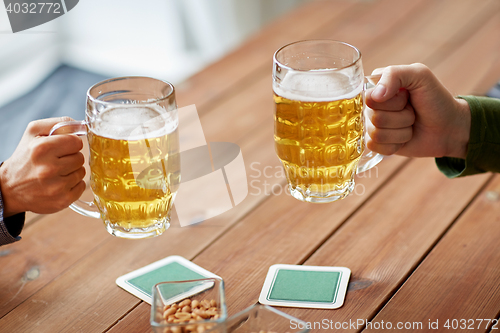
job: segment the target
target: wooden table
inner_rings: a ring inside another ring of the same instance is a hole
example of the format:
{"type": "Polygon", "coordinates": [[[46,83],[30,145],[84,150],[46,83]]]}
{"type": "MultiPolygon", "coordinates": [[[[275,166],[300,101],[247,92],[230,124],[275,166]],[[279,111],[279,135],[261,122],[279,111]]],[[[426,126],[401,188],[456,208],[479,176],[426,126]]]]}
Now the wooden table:
{"type": "MultiPolygon", "coordinates": [[[[442,326],[448,321],[465,319],[474,332],[488,332],[492,326],[486,322],[500,317],[500,176],[488,174],[450,180],[439,173],[432,159],[387,158],[377,168],[358,177],[356,193],[339,202],[321,205],[302,203],[284,194],[284,179],[277,175],[280,167],[273,146],[271,68],[273,51],[286,43],[302,39],[323,38],[342,40],[357,46],[363,52],[365,73],[385,65],[418,62],[426,63],[454,94],[484,94],[500,77],[500,4],[498,0],[386,0],[360,1],[334,0],[310,2],[276,20],[230,54],[177,87],[178,106],[196,104],[207,141],[235,142],[242,148],[249,184],[249,195],[237,207],[198,225],[181,228],[174,213],[172,227],[161,237],[143,240],[126,240],[113,237],[106,232],[101,221],[83,217],[69,210],[46,216],[29,214],[22,241],[0,248],[0,332],[149,332],[150,306],[116,286],[115,279],[119,276],[170,255],[180,255],[221,276],[225,281],[229,315],[256,303],[269,266],[277,263],[315,265],[346,266],[353,271],[344,306],[337,310],[319,310],[284,308],[279,309],[312,324],[325,318],[339,324],[360,320],[376,323],[423,323],[415,331],[429,331],[427,323],[439,320],[440,331],[449,331],[442,326]]],[[[346,327],[343,331],[385,331],[379,326],[346,327]]]]}

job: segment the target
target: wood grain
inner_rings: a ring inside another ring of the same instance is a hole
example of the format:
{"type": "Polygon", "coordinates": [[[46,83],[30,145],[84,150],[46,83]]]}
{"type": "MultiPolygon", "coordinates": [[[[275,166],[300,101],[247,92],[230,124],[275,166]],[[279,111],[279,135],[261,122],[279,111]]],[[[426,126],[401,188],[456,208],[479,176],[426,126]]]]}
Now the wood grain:
{"type": "MultiPolygon", "coordinates": [[[[481,188],[491,175],[481,175],[468,178],[449,180],[439,173],[431,159],[415,159],[399,173],[371,200],[360,210],[336,233],[304,263],[308,265],[343,266],[349,267],[352,271],[351,282],[362,281],[366,287],[348,291],[344,306],[334,311],[295,309],[285,309],[286,312],[299,318],[307,318],[310,322],[319,321],[325,318],[340,323],[359,319],[364,320],[372,318],[419,264],[435,244],[481,188]]],[[[349,332],[358,332],[361,328],[345,330],[349,332]]]]}
{"type": "MultiPolygon", "coordinates": [[[[0,259],[3,267],[14,267],[10,270],[2,269],[0,275],[5,278],[0,280],[0,288],[4,294],[0,298],[5,301],[0,312],[3,315],[13,309],[21,302],[74,264],[81,257],[76,254],[83,256],[97,247],[101,241],[107,241],[101,222],[87,219],[67,209],[47,217],[29,213],[26,228],[22,233],[23,242],[5,246],[5,255],[0,259]],[[51,262],[47,258],[57,258],[54,264],[41,267],[40,278],[35,281],[24,281],[23,278],[32,266],[19,264],[20,262],[37,263],[51,262]],[[42,225],[31,231],[31,225],[35,226],[43,218],[42,225]],[[97,229],[88,229],[88,225],[99,225],[97,229]],[[53,246],[57,239],[63,239],[58,246],[53,246]],[[80,238],[77,242],[71,240],[75,234],[80,238]],[[80,223],[73,228],[68,222],[80,223]],[[96,231],[96,238],[92,235],[96,231]],[[105,240],[101,239],[104,234],[105,240]]],[[[241,71],[237,61],[252,64],[256,61],[248,50],[256,49],[250,46],[247,51],[237,51],[229,57],[235,60],[224,61],[222,72],[219,64],[214,64],[185,83],[191,88],[184,92],[182,88],[177,91],[178,104],[187,103],[197,103],[200,113],[215,106],[214,101],[223,101],[227,91],[242,81],[248,82],[247,76],[252,76],[252,67],[248,68],[248,72],[241,71]],[[223,85],[215,80],[225,81],[223,85]]],[[[222,141],[237,142],[240,135],[245,133],[252,134],[247,141],[251,148],[256,143],[269,142],[272,134],[268,131],[262,133],[254,131],[255,125],[250,124],[245,128],[240,130],[235,138],[221,137],[208,132],[208,141],[222,141]]],[[[270,33],[275,43],[284,43],[289,38],[285,32],[290,31],[290,27],[300,13],[296,12],[270,26],[270,33]]],[[[253,109],[261,112],[246,112],[253,117],[257,123],[269,118],[271,114],[269,101],[265,104],[268,108],[264,107],[255,100],[255,94],[248,94],[239,102],[243,106],[253,103],[253,109]]],[[[216,225],[221,221],[235,221],[261,199],[252,197],[235,210],[231,210],[232,218],[226,214],[211,222],[216,225]]],[[[350,8],[354,3],[343,0],[308,4],[303,9],[304,13],[317,11],[318,6],[337,9],[336,13],[341,13],[343,8],[350,8]]],[[[298,38],[304,34],[321,26],[323,21],[309,18],[293,25],[292,33],[298,38]]],[[[272,157],[273,163],[267,159],[254,159],[252,153],[247,153],[246,144],[241,144],[248,170],[251,163],[256,162],[277,167],[277,161],[270,145],[265,156],[272,157]]],[[[271,43],[266,52],[258,49],[259,59],[257,67],[269,60],[275,46],[271,43]]],[[[222,114],[221,118],[211,117],[208,121],[201,117],[205,129],[210,129],[212,125],[223,123],[228,129],[227,122],[219,122],[225,118],[222,114]]],[[[223,105],[217,109],[227,113],[231,108],[227,109],[223,105]]],[[[259,179],[253,183],[258,190],[261,183],[259,179]]],[[[173,227],[179,226],[174,213],[173,227]]],[[[336,19],[335,15],[324,20],[336,19]]],[[[262,149],[254,148],[258,153],[262,149]]],[[[272,92],[268,92],[269,100],[272,92]]]]}
{"type": "MultiPolygon", "coordinates": [[[[276,263],[319,265],[344,265],[352,269],[353,275],[345,306],[337,311],[281,309],[308,322],[325,318],[332,320],[371,319],[403,320],[410,306],[400,306],[406,302],[423,308],[421,292],[436,280],[433,272],[447,269],[455,274],[464,272],[456,282],[449,275],[442,282],[454,295],[444,295],[441,302],[433,305],[439,319],[452,312],[467,315],[490,315],[498,302],[498,269],[485,263],[486,259],[498,263],[493,232],[473,228],[475,220],[484,216],[495,219],[498,204],[482,201],[486,192],[475,198],[491,177],[487,174],[449,181],[438,172],[432,159],[388,158],[372,172],[358,175],[355,193],[343,201],[328,205],[312,205],[299,202],[284,194],[283,180],[272,143],[271,61],[273,52],[285,43],[304,38],[327,38],[342,39],[362,49],[367,71],[387,64],[417,61],[428,62],[445,84],[460,93],[483,92],[500,76],[497,43],[487,43],[498,34],[498,0],[475,0],[359,1],[334,0],[311,2],[275,21],[222,60],[215,63],[176,88],[179,105],[196,104],[207,140],[235,142],[241,147],[249,181],[249,195],[241,204],[227,212],[196,226],[181,228],[175,217],[171,229],[159,238],[135,241],[109,237],[99,220],[86,219],[68,210],[47,216],[31,216],[21,242],[3,247],[0,258],[0,332],[42,332],[149,332],[149,306],[116,286],[116,277],[172,254],[182,255],[225,278],[228,307],[230,315],[256,302],[268,267],[276,263]],[[484,306],[484,312],[449,307],[447,303],[468,300],[477,307],[484,306]],[[471,267],[464,270],[450,259],[456,251],[471,267]],[[473,296],[460,293],[460,288],[476,288],[473,296]],[[457,239],[464,239],[471,252],[461,247],[457,239]],[[485,273],[480,278],[474,274],[478,269],[485,273]]],[[[493,229],[500,224],[481,220],[481,224],[493,229]]],[[[415,318],[424,320],[427,313],[423,310],[415,313],[415,318]]],[[[497,191],[498,176],[487,191],[497,191]]]]}
{"type": "Polygon", "coordinates": [[[449,56],[481,26],[475,24],[478,20],[484,23],[485,17],[490,17],[496,9],[496,0],[483,0],[479,1],[473,0],[442,0],[430,2],[417,13],[408,17],[407,21],[403,24],[384,40],[378,41],[384,46],[365,53],[365,68],[367,73],[378,67],[399,64],[408,64],[416,62],[424,63],[433,69],[445,58],[449,56]]]}
{"type": "MultiPolygon", "coordinates": [[[[491,327],[487,322],[479,319],[494,319],[498,317],[500,300],[500,232],[500,200],[500,177],[496,176],[491,184],[481,192],[471,205],[462,215],[393,297],[372,321],[377,322],[396,322],[402,318],[409,322],[422,322],[424,328],[429,329],[429,321],[437,324],[440,331],[445,331],[447,320],[452,332],[461,332],[473,330],[477,332],[488,332],[491,327]]],[[[369,329],[365,332],[375,332],[369,329]]]]}
{"type": "Polygon", "coordinates": [[[472,94],[483,95],[500,79],[498,67],[500,63],[499,48],[500,50],[500,2],[496,2],[490,9],[494,14],[490,19],[483,22],[484,25],[469,39],[463,42],[463,44],[444,61],[436,69],[435,73],[442,81],[447,82],[447,87],[454,95],[463,94],[472,94]],[[497,68],[495,71],[495,64],[497,68]]]}

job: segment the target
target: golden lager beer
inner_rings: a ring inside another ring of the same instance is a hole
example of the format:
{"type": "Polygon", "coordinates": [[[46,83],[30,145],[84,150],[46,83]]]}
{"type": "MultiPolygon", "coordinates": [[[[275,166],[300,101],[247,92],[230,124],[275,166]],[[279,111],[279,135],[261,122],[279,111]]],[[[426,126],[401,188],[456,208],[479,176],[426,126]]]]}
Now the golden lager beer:
{"type": "Polygon", "coordinates": [[[300,201],[321,203],[332,202],[344,198],[354,190],[354,176],[373,167],[382,160],[382,156],[365,149],[364,130],[364,89],[365,84],[360,51],[353,46],[342,42],[330,40],[304,40],[285,45],[275,52],[273,60],[273,86],[275,107],[274,136],[276,152],[284,167],[291,195],[300,201]]]}
{"type": "Polygon", "coordinates": [[[89,88],[87,94],[85,120],[60,122],[51,129],[49,135],[66,134],[86,135],[89,145],[90,185],[94,199],[89,202],[80,199],[69,206],[74,211],[84,216],[102,219],[107,231],[112,235],[123,238],[138,239],[161,235],[170,225],[170,212],[180,180],[180,164],[178,127],[179,121],[174,86],[168,82],[146,77],[135,76],[112,78],[98,83],[89,88]]]}
{"type": "Polygon", "coordinates": [[[128,106],[123,108],[117,107],[103,112],[100,116],[101,121],[88,130],[88,138],[90,150],[91,187],[94,194],[95,202],[106,225],[112,225],[114,229],[126,233],[154,231],[160,235],[168,224],[171,208],[179,182],[180,172],[180,164],[177,122],[162,115],[152,107],[141,107],[128,106]]]}
{"type": "Polygon", "coordinates": [[[289,99],[278,95],[274,95],[274,100],[276,104],[275,125],[275,146],[277,154],[283,164],[286,174],[291,186],[302,192],[313,192],[326,195],[335,191],[341,191],[351,186],[352,180],[356,172],[358,161],[363,151],[363,123],[361,115],[363,105],[361,93],[351,98],[332,101],[302,101],[289,99]]]}

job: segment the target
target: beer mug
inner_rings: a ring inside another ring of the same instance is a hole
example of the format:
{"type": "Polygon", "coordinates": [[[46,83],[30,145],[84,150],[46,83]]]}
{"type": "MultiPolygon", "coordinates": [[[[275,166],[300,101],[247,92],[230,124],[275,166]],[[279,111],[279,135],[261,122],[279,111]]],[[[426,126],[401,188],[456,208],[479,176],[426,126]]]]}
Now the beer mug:
{"type": "Polygon", "coordinates": [[[180,179],[180,165],[177,109],[173,85],[167,82],[145,77],[124,77],[111,79],[96,84],[87,91],[87,104],[84,121],[73,121],[56,124],[49,134],[68,134],[87,135],[90,152],[89,160],[90,170],[90,185],[94,198],[92,202],[78,201],[72,204],[70,208],[83,215],[102,219],[109,233],[122,238],[144,238],[160,235],[169,227],[170,213],[180,179]]]}
{"type": "Polygon", "coordinates": [[[328,40],[309,40],[292,43],[282,47],[274,54],[273,73],[273,86],[275,107],[274,122],[274,136],[276,153],[283,164],[291,195],[301,201],[317,203],[332,202],[344,198],[354,190],[354,175],[373,167],[382,160],[382,156],[365,149],[365,139],[364,98],[365,84],[360,51],[353,46],[343,42],[328,40]]]}

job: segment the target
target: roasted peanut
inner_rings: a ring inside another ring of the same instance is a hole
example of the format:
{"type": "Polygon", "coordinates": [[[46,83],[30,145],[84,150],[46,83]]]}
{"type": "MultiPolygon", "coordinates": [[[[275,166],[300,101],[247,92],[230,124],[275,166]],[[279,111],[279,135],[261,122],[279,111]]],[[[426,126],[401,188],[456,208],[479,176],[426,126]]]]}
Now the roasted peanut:
{"type": "Polygon", "coordinates": [[[206,309],[210,308],[210,301],[209,301],[205,299],[201,301],[202,306],[206,309]]]}
{"type": "Polygon", "coordinates": [[[210,317],[212,317],[218,314],[218,312],[210,309],[206,311],[205,310],[205,314],[209,316],[210,317]]]}
{"type": "Polygon", "coordinates": [[[175,317],[179,319],[180,320],[185,321],[189,321],[191,318],[191,314],[183,312],[179,312],[175,314],[175,317]]]}
{"type": "Polygon", "coordinates": [[[164,318],[169,317],[167,316],[173,315],[176,311],[176,309],[172,308],[167,309],[164,313],[164,318]]]}
{"type": "Polygon", "coordinates": [[[180,302],[164,306],[163,317],[168,324],[186,324],[186,326],[177,326],[166,328],[165,333],[202,333],[212,326],[208,323],[196,324],[196,322],[213,319],[216,320],[220,318],[220,315],[216,300],[210,300],[204,299],[200,301],[188,299],[185,299],[180,302]]]}
{"type": "Polygon", "coordinates": [[[183,307],[187,305],[191,305],[191,301],[190,299],[186,299],[182,301],[181,301],[178,306],[182,308],[183,307]]]}

